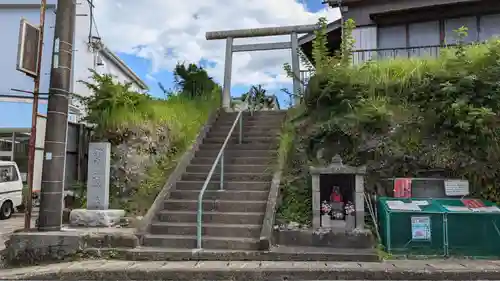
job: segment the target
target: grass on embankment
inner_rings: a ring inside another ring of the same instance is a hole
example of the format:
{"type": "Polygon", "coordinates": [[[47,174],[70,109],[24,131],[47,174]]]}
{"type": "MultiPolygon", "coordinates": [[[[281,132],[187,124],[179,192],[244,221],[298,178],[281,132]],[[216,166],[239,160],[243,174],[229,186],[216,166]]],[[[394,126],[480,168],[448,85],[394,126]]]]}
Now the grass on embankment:
{"type": "Polygon", "coordinates": [[[220,88],[194,96],[184,93],[173,95],[165,100],[153,98],[148,95],[137,93],[130,89],[130,85],[118,83],[110,76],[93,73],[93,83],[84,83],[95,94],[85,101],[88,111],[87,122],[95,124],[94,131],[95,139],[108,140],[114,146],[126,142],[132,131],[136,134],[134,138],[165,136],[169,139],[157,140],[157,142],[169,147],[156,148],[156,151],[151,151],[151,147],[140,147],[141,151],[148,154],[155,162],[145,172],[145,176],[138,186],[133,186],[130,193],[123,194],[115,184],[111,183],[111,189],[110,199],[112,207],[122,208],[132,215],[140,215],[145,214],[166,181],[170,173],[177,163],[177,159],[188,149],[196,138],[201,127],[207,122],[208,118],[220,105],[220,88]],[[161,151],[161,155],[156,155],[157,150],[161,151]]]}
{"type": "Polygon", "coordinates": [[[155,165],[148,169],[147,174],[147,178],[131,197],[125,209],[130,213],[144,215],[155,199],[157,195],[162,189],[170,174],[175,168],[177,164],[177,160],[189,149],[197,137],[200,130],[207,121],[211,113],[218,107],[220,94],[215,91],[213,94],[204,98],[192,99],[180,96],[172,97],[165,101],[161,100],[156,100],[151,103],[151,107],[154,114],[154,123],[160,124],[164,124],[170,129],[171,141],[171,153],[160,157],[155,165]]]}

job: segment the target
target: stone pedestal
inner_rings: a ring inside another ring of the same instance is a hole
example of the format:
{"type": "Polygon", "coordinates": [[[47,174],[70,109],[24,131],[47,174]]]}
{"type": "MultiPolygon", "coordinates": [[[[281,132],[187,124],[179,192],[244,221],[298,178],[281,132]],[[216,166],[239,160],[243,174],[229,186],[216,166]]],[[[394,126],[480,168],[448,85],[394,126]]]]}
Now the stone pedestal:
{"type": "Polygon", "coordinates": [[[78,209],[73,209],[70,214],[69,221],[71,226],[92,227],[108,227],[117,225],[120,221],[125,215],[125,211],[117,209],[100,210],[78,209]]]}
{"type": "Polygon", "coordinates": [[[366,173],[366,166],[356,167],[349,166],[342,163],[342,159],[338,156],[335,156],[330,165],[326,167],[310,167],[312,178],[312,201],[313,223],[313,229],[321,229],[321,203],[320,180],[320,175],[334,174],[355,175],[355,180],[353,194],[354,192],[355,224],[356,229],[360,230],[364,229],[364,215],[365,217],[364,208],[364,176],[366,173]]]}

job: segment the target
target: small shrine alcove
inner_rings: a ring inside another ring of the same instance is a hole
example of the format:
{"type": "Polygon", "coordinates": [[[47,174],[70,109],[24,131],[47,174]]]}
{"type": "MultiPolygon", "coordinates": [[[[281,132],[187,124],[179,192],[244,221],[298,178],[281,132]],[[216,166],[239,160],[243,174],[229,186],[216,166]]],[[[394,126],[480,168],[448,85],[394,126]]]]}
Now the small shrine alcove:
{"type": "Polygon", "coordinates": [[[313,229],[329,229],[333,231],[351,231],[355,228],[360,229],[364,229],[364,201],[364,177],[366,173],[366,166],[355,167],[343,164],[341,159],[338,155],[334,157],[329,165],[325,167],[310,167],[310,171],[312,176],[312,197],[313,229]]]}

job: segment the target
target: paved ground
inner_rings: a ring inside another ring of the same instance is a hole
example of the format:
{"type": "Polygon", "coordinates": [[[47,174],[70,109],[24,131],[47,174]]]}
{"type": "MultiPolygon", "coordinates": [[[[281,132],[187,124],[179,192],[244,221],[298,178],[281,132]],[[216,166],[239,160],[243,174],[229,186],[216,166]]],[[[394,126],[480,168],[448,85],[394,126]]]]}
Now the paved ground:
{"type": "MultiPolygon", "coordinates": [[[[24,213],[14,213],[10,219],[4,220],[0,220],[0,250],[3,250],[5,247],[5,242],[9,237],[13,231],[19,229],[24,228],[24,213]]],[[[33,210],[31,227],[35,227],[35,221],[38,215],[38,210],[37,208],[33,210]]]]}
{"type": "Polygon", "coordinates": [[[500,261],[431,261],[394,261],[378,263],[334,262],[246,262],[207,261],[201,262],[191,261],[167,262],[163,261],[153,262],[121,261],[117,260],[95,260],[54,264],[42,266],[0,270],[0,280],[18,280],[36,277],[46,280],[173,280],[181,281],[188,280],[250,280],[254,281],[269,280],[500,280],[500,261]]]}

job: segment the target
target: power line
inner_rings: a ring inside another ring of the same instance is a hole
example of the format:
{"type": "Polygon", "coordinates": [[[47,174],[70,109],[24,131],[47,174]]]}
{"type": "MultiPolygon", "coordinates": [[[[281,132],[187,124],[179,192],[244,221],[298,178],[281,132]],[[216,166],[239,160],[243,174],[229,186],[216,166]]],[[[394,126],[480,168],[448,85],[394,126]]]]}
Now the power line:
{"type": "Polygon", "coordinates": [[[95,6],[93,2],[93,0],[87,0],[90,10],[89,29],[89,43],[91,43],[91,38],[92,40],[93,34],[92,34],[94,27],[96,32],[96,33],[99,38],[101,37],[99,32],[94,14],[94,10],[95,6]]]}

